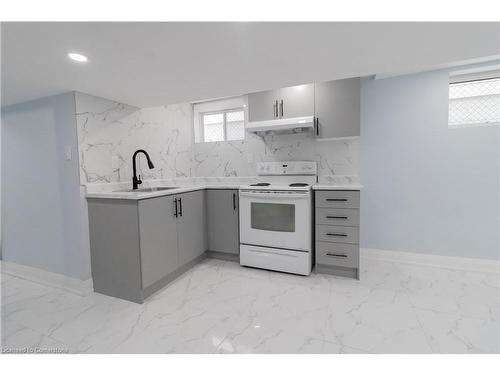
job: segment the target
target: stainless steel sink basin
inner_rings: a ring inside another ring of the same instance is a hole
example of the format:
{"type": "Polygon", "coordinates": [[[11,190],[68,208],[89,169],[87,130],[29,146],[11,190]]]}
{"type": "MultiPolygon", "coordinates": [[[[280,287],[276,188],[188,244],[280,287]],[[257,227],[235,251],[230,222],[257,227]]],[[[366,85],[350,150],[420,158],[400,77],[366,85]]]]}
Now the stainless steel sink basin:
{"type": "Polygon", "coordinates": [[[149,188],[144,187],[146,188],[132,189],[120,190],[120,192],[154,192],[168,190],[175,189],[179,187],[147,187],[149,188]]]}

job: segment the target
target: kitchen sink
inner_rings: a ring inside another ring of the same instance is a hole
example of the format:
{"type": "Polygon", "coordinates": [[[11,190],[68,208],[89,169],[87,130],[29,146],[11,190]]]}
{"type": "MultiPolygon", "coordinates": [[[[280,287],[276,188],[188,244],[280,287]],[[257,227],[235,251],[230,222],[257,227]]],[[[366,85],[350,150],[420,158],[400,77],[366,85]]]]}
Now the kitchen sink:
{"type": "Polygon", "coordinates": [[[144,187],[146,188],[132,189],[120,190],[120,192],[155,192],[169,190],[179,188],[177,187],[144,187]]]}

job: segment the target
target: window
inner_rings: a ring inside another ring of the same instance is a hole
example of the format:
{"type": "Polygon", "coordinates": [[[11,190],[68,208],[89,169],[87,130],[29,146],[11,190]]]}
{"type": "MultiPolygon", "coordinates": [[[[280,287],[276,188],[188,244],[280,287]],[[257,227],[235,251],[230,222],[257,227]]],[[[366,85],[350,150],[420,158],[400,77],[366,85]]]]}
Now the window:
{"type": "Polygon", "coordinates": [[[202,113],[201,118],[202,123],[201,125],[203,137],[203,142],[231,141],[244,139],[244,108],[232,110],[211,113],[202,113]]]}
{"type": "Polygon", "coordinates": [[[449,87],[449,114],[448,123],[450,128],[457,127],[496,125],[500,124],[500,75],[498,71],[487,73],[452,76],[449,87]]]}
{"type": "Polygon", "coordinates": [[[247,115],[247,96],[242,96],[218,100],[208,101],[197,103],[193,105],[193,120],[195,143],[217,142],[241,140],[245,139],[245,126],[247,115]]]}

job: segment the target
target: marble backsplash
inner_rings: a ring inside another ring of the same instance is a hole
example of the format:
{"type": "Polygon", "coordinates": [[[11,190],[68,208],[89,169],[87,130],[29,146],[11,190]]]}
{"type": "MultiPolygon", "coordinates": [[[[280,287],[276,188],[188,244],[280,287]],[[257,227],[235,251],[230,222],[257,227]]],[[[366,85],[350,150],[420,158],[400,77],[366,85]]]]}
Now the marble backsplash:
{"type": "Polygon", "coordinates": [[[132,174],[132,153],[141,147],[148,152],[155,166],[153,170],[149,170],[143,156],[139,156],[138,170],[144,180],[149,179],[161,180],[178,178],[209,177],[240,177],[255,176],[255,163],[262,161],[308,160],[317,162],[320,180],[330,176],[358,176],[359,139],[318,141],[311,133],[268,135],[263,137],[253,134],[246,134],[246,139],[241,141],[202,143],[194,143],[192,124],[192,108],[189,103],[142,109],[81,93],[75,93],[80,162],[80,172],[81,184],[130,182],[132,174]]]}
{"type": "Polygon", "coordinates": [[[143,155],[138,156],[138,173],[145,179],[160,179],[192,176],[192,112],[190,104],[183,104],[141,109],[109,100],[80,93],[75,93],[76,115],[80,161],[80,178],[81,184],[111,182],[130,181],[132,176],[132,156],[136,149],[146,149],[156,167],[150,170],[143,155]]]}
{"type": "Polygon", "coordinates": [[[262,137],[254,134],[247,133],[245,141],[202,143],[195,143],[193,150],[194,174],[199,177],[212,176],[248,176],[255,175],[255,163],[265,161],[292,161],[297,160],[316,161],[318,165],[318,175],[358,175],[358,153],[359,139],[317,141],[311,132],[295,134],[270,134],[262,137]]]}

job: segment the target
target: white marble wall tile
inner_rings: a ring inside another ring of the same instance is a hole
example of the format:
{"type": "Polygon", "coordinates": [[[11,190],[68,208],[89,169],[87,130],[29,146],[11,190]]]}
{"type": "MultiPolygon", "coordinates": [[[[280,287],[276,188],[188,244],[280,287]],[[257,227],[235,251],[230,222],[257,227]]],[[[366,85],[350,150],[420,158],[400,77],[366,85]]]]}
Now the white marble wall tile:
{"type": "Polygon", "coordinates": [[[171,105],[160,107],[141,109],[104,99],[76,92],[76,114],[81,172],[80,177],[82,184],[104,182],[113,182],[130,181],[132,174],[132,153],[139,148],[145,149],[149,154],[155,165],[155,169],[149,170],[143,155],[139,155],[138,171],[144,179],[155,178],[192,177],[192,134],[191,119],[192,113],[190,104],[171,105]],[[116,158],[118,164],[113,168],[112,157],[116,158]]]}
{"type": "Polygon", "coordinates": [[[242,141],[203,143],[194,144],[194,171],[197,176],[255,176],[255,163],[265,161],[288,161],[297,160],[316,161],[318,165],[318,172],[319,176],[328,175],[358,175],[358,157],[359,139],[343,140],[317,141],[312,135],[307,133],[301,134],[273,134],[262,137],[252,134],[246,134],[246,139],[242,141]]]}

